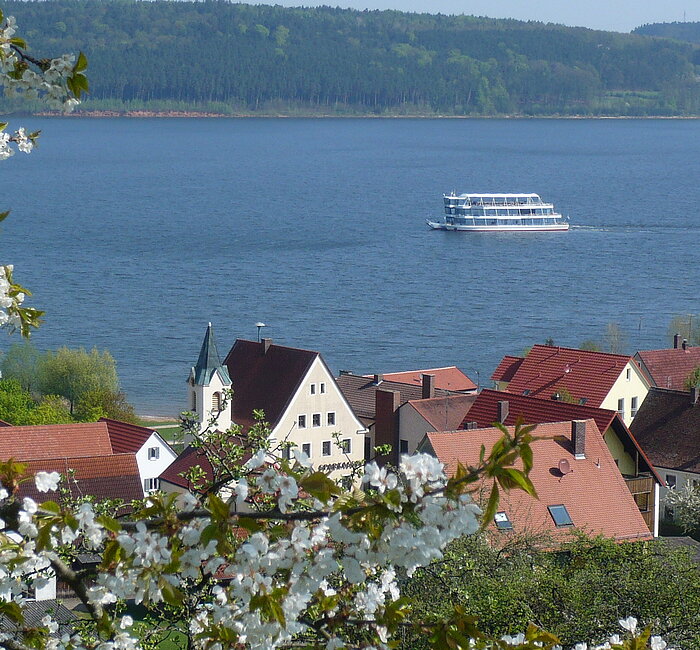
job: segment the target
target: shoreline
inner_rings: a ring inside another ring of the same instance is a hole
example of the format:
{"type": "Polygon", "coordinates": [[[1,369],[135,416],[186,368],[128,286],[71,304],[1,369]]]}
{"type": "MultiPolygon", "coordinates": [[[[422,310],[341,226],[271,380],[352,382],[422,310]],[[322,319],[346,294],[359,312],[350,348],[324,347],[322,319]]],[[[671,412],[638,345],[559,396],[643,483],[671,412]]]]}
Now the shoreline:
{"type": "Polygon", "coordinates": [[[67,114],[49,111],[43,111],[29,114],[36,117],[102,118],[209,118],[248,119],[252,118],[263,119],[427,119],[486,120],[498,119],[503,120],[532,120],[536,119],[559,120],[700,120],[700,115],[676,116],[649,115],[645,116],[617,115],[539,115],[535,116],[517,115],[428,115],[418,114],[406,115],[402,114],[374,115],[298,114],[265,114],[245,113],[227,114],[211,112],[183,111],[159,111],[139,110],[119,111],[96,110],[92,111],[77,111],[67,114]]]}

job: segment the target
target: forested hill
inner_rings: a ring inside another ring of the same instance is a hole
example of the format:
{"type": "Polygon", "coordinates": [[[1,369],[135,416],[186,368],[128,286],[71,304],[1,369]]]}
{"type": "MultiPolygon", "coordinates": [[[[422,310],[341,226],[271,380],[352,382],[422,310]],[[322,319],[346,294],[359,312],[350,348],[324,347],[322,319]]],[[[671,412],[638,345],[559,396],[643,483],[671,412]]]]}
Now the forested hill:
{"type": "Polygon", "coordinates": [[[397,12],[234,4],[217,0],[201,2],[139,2],[132,0],[94,0],[0,1],[6,15],[14,15],[35,56],[82,50],[88,55],[91,97],[85,108],[176,110],[206,110],[227,113],[347,114],[544,115],[667,115],[700,114],[700,86],[695,63],[700,63],[695,46],[671,40],[530,22],[397,12]]]}
{"type": "Polygon", "coordinates": [[[674,22],[670,23],[656,23],[643,25],[632,31],[637,34],[649,36],[655,36],[668,38],[700,44],[700,22],[674,22]]]}

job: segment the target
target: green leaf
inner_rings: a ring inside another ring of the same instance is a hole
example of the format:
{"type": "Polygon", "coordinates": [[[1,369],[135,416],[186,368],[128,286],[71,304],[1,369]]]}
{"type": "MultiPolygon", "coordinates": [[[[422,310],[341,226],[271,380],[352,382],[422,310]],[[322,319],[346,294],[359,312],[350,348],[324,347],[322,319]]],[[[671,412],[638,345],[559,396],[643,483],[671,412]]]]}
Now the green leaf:
{"type": "Polygon", "coordinates": [[[6,122],[0,122],[0,132],[2,132],[8,125],[8,123],[6,122]]]}
{"type": "Polygon", "coordinates": [[[56,515],[60,514],[61,512],[60,506],[56,502],[52,501],[47,501],[39,505],[41,509],[56,515]]]}
{"type": "Polygon", "coordinates": [[[494,482],[489,498],[486,509],[483,514],[483,518],[481,528],[481,530],[485,530],[491,523],[496,513],[500,499],[498,484],[494,482]]]}
{"type": "Polygon", "coordinates": [[[88,65],[87,56],[81,51],[78,56],[76,63],[73,69],[74,72],[80,72],[86,69],[88,65]]]}
{"type": "Polygon", "coordinates": [[[164,601],[167,603],[176,607],[180,607],[184,601],[184,595],[180,590],[163,579],[159,585],[161,589],[164,601]]]}
{"type": "Polygon", "coordinates": [[[1,222],[9,216],[10,212],[9,209],[8,211],[2,212],[0,214],[0,222],[1,222]]]}
{"type": "MultiPolygon", "coordinates": [[[[21,625],[24,623],[24,619],[21,607],[15,602],[8,602],[0,601],[0,614],[4,615],[11,619],[15,624],[21,625]]],[[[0,15],[0,20],[2,20],[1,13],[0,15]]]]}
{"type": "Polygon", "coordinates": [[[24,39],[17,37],[15,37],[10,39],[10,43],[16,46],[21,49],[27,49],[27,45],[24,39]]]}
{"type": "Polygon", "coordinates": [[[220,498],[214,494],[210,494],[208,497],[208,508],[212,515],[212,518],[216,520],[221,521],[228,519],[229,515],[229,506],[220,498]]]}
{"type": "Polygon", "coordinates": [[[324,472],[315,472],[301,480],[300,485],[302,489],[322,502],[327,503],[331,496],[338,496],[342,493],[340,489],[324,472]]]}
{"type": "Polygon", "coordinates": [[[102,515],[98,517],[97,516],[96,521],[100,524],[106,529],[113,533],[117,533],[121,531],[121,527],[120,523],[116,520],[106,515],[102,515]]]}

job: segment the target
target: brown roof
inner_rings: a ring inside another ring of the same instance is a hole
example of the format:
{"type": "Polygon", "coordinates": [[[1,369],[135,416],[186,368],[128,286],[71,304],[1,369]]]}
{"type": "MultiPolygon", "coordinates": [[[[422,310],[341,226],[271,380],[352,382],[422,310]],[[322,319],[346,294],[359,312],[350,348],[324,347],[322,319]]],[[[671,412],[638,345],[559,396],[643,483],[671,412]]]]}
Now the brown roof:
{"type": "MultiPolygon", "coordinates": [[[[549,532],[559,536],[573,529],[621,540],[648,539],[652,536],[594,421],[586,419],[586,459],[574,459],[571,437],[572,422],[546,423],[538,425],[534,433],[539,439],[532,444],[534,463],[530,476],[540,499],[535,499],[516,489],[502,495],[499,510],[506,512],[516,532],[528,531],[534,533],[549,532]],[[556,527],[547,506],[565,505],[574,527],[556,527]],[[573,470],[563,475],[559,469],[559,462],[565,459],[573,470]]],[[[465,465],[477,465],[482,443],[488,451],[502,436],[502,431],[493,428],[426,434],[438,459],[445,464],[448,475],[454,473],[458,461],[465,465]]]]}
{"type": "Polygon", "coordinates": [[[414,400],[407,402],[436,430],[450,430],[459,428],[477,398],[475,394],[469,395],[449,395],[434,398],[414,400]]]}
{"type": "Polygon", "coordinates": [[[106,422],[95,422],[93,423],[79,423],[47,425],[16,426],[0,428],[0,459],[4,460],[12,457],[17,460],[38,459],[44,458],[48,459],[103,455],[111,455],[113,451],[106,422]]]}
{"type": "Polygon", "coordinates": [[[647,395],[630,427],[632,432],[655,466],[682,471],[700,473],[700,401],[693,406],[690,391],[678,391],[652,387],[647,395]]]}
{"type": "Polygon", "coordinates": [[[264,411],[266,421],[274,428],[284,412],[315,359],[321,355],[317,352],[271,344],[265,354],[264,349],[264,342],[256,342],[237,339],[224,362],[229,372],[233,389],[232,412],[233,421],[245,427],[254,424],[253,411],[260,408],[264,411]]]}
{"type": "Polygon", "coordinates": [[[188,490],[192,487],[187,480],[183,478],[180,474],[187,472],[190,468],[199,465],[203,470],[205,474],[205,482],[210,485],[213,480],[214,474],[210,461],[208,459],[204,450],[189,446],[164,470],[159,479],[188,490]]]}
{"type": "Polygon", "coordinates": [[[635,356],[641,363],[642,367],[650,377],[655,385],[661,388],[667,388],[677,390],[686,390],[685,383],[689,376],[700,364],[700,347],[687,347],[686,349],[678,348],[638,351],[635,356]]]}
{"type": "Polygon", "coordinates": [[[639,471],[650,471],[660,483],[664,483],[652,463],[625,423],[616,411],[554,400],[518,395],[508,392],[484,389],[479,395],[461,424],[461,428],[466,428],[467,422],[477,422],[479,427],[488,427],[498,421],[498,402],[508,401],[508,415],[503,424],[514,425],[520,419],[526,424],[591,419],[595,421],[598,428],[603,434],[612,427],[628,453],[635,457],[635,451],[639,456],[639,471]]]}
{"type": "Polygon", "coordinates": [[[632,357],[623,355],[544,345],[534,345],[516,370],[507,388],[508,392],[523,394],[526,390],[528,395],[549,398],[559,390],[566,389],[576,400],[585,399],[589,406],[599,407],[632,357]]]}
{"type": "MultiPolygon", "coordinates": [[[[28,473],[31,477],[39,471],[57,472],[63,476],[62,484],[69,488],[72,497],[77,498],[88,495],[93,496],[98,499],[121,499],[126,502],[142,499],[144,495],[135,455],[130,453],[110,455],[33,459],[28,461],[28,473]],[[69,470],[74,470],[72,477],[68,480],[69,470]]],[[[20,497],[28,496],[39,502],[57,498],[57,492],[39,493],[32,480],[23,483],[20,489],[20,497]]]]}
{"type": "Polygon", "coordinates": [[[112,447],[114,453],[122,453],[131,452],[135,453],[140,450],[155,431],[151,429],[124,422],[106,418],[101,418],[100,421],[106,423],[112,447]]]}
{"type": "Polygon", "coordinates": [[[495,370],[491,377],[492,380],[500,382],[509,382],[524,360],[524,357],[520,357],[505,355],[495,370]]]}
{"type": "MultiPolygon", "coordinates": [[[[468,376],[455,366],[448,367],[383,374],[384,380],[406,384],[422,386],[422,375],[427,374],[434,375],[435,379],[435,388],[459,392],[474,390],[478,387],[468,376]]],[[[365,375],[369,377],[374,375],[365,375]]]]}
{"type": "MultiPolygon", "coordinates": [[[[375,395],[377,389],[395,391],[400,393],[400,403],[402,404],[410,400],[422,400],[422,387],[404,383],[383,380],[379,384],[375,383],[374,379],[348,373],[343,373],[336,380],[337,384],[357,416],[371,419],[375,417],[376,400],[375,395]]],[[[442,396],[452,394],[450,390],[435,389],[436,396],[442,396]]]]}

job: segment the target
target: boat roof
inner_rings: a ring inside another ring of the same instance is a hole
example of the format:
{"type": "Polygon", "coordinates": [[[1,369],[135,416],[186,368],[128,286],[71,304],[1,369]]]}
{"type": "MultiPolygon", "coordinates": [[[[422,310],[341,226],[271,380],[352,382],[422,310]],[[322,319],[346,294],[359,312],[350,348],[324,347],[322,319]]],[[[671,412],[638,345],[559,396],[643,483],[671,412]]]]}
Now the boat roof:
{"type": "Polygon", "coordinates": [[[454,193],[445,196],[454,196],[476,198],[536,198],[540,198],[538,194],[532,193],[491,193],[487,194],[473,193],[465,193],[458,195],[454,193]]]}

